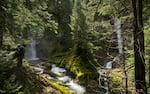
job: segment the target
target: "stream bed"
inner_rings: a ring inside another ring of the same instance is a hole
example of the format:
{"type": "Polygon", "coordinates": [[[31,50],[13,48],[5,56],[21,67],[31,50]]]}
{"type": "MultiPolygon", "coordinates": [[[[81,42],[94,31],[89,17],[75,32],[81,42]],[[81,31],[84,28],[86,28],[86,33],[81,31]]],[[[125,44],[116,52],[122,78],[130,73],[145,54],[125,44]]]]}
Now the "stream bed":
{"type": "MultiPolygon", "coordinates": [[[[77,83],[76,83],[75,79],[68,75],[67,74],[67,70],[64,68],[59,67],[55,64],[52,64],[50,69],[49,70],[51,74],[55,74],[53,75],[48,74],[50,73],[45,73],[44,70],[41,65],[43,65],[36,62],[38,61],[35,62],[33,60],[31,63],[36,63],[36,67],[35,64],[32,65],[34,65],[33,68],[37,75],[38,74],[42,74],[44,78],[49,79],[47,80],[52,81],[56,83],[61,83],[59,84],[65,87],[69,88],[74,91],[74,94],[85,94],[86,90],[86,89],[85,87],[80,85],[77,83]]],[[[71,92],[70,94],[72,94],[71,92]]]]}
{"type": "Polygon", "coordinates": [[[63,68],[61,68],[57,66],[55,65],[57,64],[52,64],[52,68],[50,69],[51,71],[52,72],[57,75],[61,75],[62,76],[52,77],[49,75],[47,75],[48,80],[49,79],[53,79],[57,81],[59,81],[65,84],[67,85],[65,86],[67,86],[75,92],[75,94],[84,94],[86,91],[85,87],[82,86],[76,83],[76,81],[68,75],[66,74],[67,70],[63,68]]]}

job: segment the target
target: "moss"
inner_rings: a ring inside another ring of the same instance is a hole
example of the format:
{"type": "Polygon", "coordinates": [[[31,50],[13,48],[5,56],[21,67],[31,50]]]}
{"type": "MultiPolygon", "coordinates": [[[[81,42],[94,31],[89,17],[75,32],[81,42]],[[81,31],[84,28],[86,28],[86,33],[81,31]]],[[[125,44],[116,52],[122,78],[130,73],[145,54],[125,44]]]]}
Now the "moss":
{"type": "Polygon", "coordinates": [[[88,63],[83,61],[83,59],[79,56],[77,56],[73,54],[71,54],[67,59],[62,62],[61,61],[61,65],[65,65],[65,68],[69,70],[76,75],[76,79],[80,82],[78,83],[85,83],[89,81],[89,79],[93,79],[96,75],[95,69],[94,71],[91,67],[92,66],[88,67],[88,63]]]}
{"type": "Polygon", "coordinates": [[[53,77],[62,77],[64,75],[62,74],[56,74],[52,72],[49,70],[44,70],[44,73],[47,74],[51,75],[53,77]]]}
{"type": "Polygon", "coordinates": [[[58,82],[51,80],[50,80],[46,78],[41,75],[39,76],[42,77],[46,82],[47,80],[48,84],[50,84],[55,87],[55,88],[59,90],[64,94],[74,94],[74,91],[62,85],[58,82]]]}
{"type": "Polygon", "coordinates": [[[123,83],[123,79],[124,75],[122,74],[124,74],[122,70],[123,69],[115,68],[117,69],[113,69],[110,73],[111,78],[110,79],[111,83],[110,81],[110,86],[114,88],[122,88],[124,84],[123,83]]]}
{"type": "Polygon", "coordinates": [[[69,51],[64,53],[65,52],[59,53],[58,53],[50,57],[49,60],[51,60],[55,62],[56,63],[57,63],[62,67],[64,67],[72,73],[74,73],[76,76],[76,78],[80,84],[82,84],[86,83],[90,80],[95,78],[99,75],[97,75],[97,71],[95,67],[94,69],[94,65],[93,67],[94,64],[91,57],[92,57],[88,52],[84,50],[80,51],[75,51],[77,50],[73,49],[69,51]]]}
{"type": "Polygon", "coordinates": [[[45,92],[42,94],[62,94],[60,91],[55,89],[50,86],[46,86],[43,91],[45,92]]]}
{"type": "Polygon", "coordinates": [[[60,65],[61,62],[65,62],[64,61],[68,56],[70,53],[71,52],[60,52],[56,53],[52,55],[51,54],[47,60],[49,63],[59,63],[60,65]]]}
{"type": "MultiPolygon", "coordinates": [[[[112,90],[112,94],[118,94],[122,91],[125,91],[125,78],[124,73],[122,68],[115,68],[117,69],[113,69],[110,73],[110,78],[111,76],[110,81],[110,87],[112,90]]],[[[136,90],[135,87],[135,83],[133,77],[133,73],[132,73],[134,69],[131,70],[130,68],[130,72],[126,72],[128,73],[128,88],[129,94],[131,92],[132,93],[136,90]]]]}

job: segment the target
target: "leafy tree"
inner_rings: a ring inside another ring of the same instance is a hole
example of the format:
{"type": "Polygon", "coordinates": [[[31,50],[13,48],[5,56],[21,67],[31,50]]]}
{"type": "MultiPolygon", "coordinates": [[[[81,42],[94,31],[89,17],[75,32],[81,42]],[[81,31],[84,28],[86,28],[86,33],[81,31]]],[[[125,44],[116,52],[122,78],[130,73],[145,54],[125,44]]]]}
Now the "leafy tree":
{"type": "Polygon", "coordinates": [[[83,63],[87,63],[86,65],[84,64],[82,64],[86,67],[84,68],[88,68],[90,66],[93,71],[94,74],[95,71],[94,70],[96,69],[95,64],[95,62],[93,58],[91,46],[91,42],[89,41],[88,34],[88,30],[86,21],[86,17],[82,9],[83,8],[82,5],[83,1],[77,0],[75,0],[74,3],[74,5],[72,17],[72,22],[71,26],[72,24],[73,34],[73,39],[75,43],[74,48],[75,46],[75,53],[78,57],[79,55],[83,61],[83,63]]]}
{"type": "Polygon", "coordinates": [[[66,51],[73,46],[72,41],[71,29],[69,25],[70,23],[70,16],[72,12],[72,1],[68,0],[65,1],[65,2],[62,0],[49,0],[48,3],[49,1],[48,7],[49,5],[48,9],[49,13],[53,14],[52,15],[52,19],[55,20],[58,24],[58,28],[57,33],[58,33],[57,35],[60,46],[61,44],[62,50],[62,51],[66,51]]]}

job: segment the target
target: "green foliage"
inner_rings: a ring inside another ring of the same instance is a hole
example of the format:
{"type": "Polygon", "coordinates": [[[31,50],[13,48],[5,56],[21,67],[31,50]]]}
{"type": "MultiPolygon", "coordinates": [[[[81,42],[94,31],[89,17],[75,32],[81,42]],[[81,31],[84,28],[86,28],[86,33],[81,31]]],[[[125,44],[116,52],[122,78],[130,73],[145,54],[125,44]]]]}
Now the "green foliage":
{"type": "MultiPolygon", "coordinates": [[[[30,77],[31,75],[29,76],[26,72],[30,73],[29,71],[31,70],[28,65],[28,71],[25,69],[22,69],[18,70],[17,67],[17,63],[16,59],[13,58],[15,52],[3,50],[0,50],[0,94],[18,94],[19,92],[25,94],[35,94],[37,88],[40,88],[36,86],[34,86],[35,79],[31,79],[30,77]],[[33,89],[35,90],[32,90],[33,89]]],[[[27,64],[23,64],[26,65],[26,69],[27,67],[27,64]]],[[[38,84],[37,82],[36,84],[38,84]]]]}
{"type": "MultiPolygon", "coordinates": [[[[62,66],[66,66],[64,67],[69,70],[76,75],[76,79],[80,82],[78,83],[86,84],[84,83],[90,81],[90,79],[93,79],[97,77],[97,74],[95,68],[94,70],[92,63],[91,65],[92,61],[90,64],[87,58],[85,59],[81,56],[76,55],[74,52],[73,53],[69,53],[71,54],[65,56],[65,58],[61,59],[62,60],[57,62],[57,63],[61,63],[62,66]]],[[[60,57],[55,57],[55,59],[60,59],[60,57]]]]}
{"type": "Polygon", "coordinates": [[[9,21],[8,23],[12,25],[10,26],[12,27],[8,26],[9,31],[15,36],[19,39],[24,38],[28,38],[30,36],[36,36],[38,40],[39,36],[41,38],[43,31],[45,31],[45,28],[49,28],[52,32],[56,32],[57,27],[57,23],[53,20],[52,19],[52,14],[45,10],[50,6],[48,6],[47,1],[38,1],[34,0],[30,1],[23,1],[23,0],[12,2],[14,1],[10,0],[8,4],[7,3],[8,9],[8,16],[12,17],[7,20],[9,21]]]}
{"type": "Polygon", "coordinates": [[[89,7],[93,7],[94,8],[94,12],[99,14],[97,16],[101,17],[104,16],[111,16],[111,17],[116,15],[120,16],[118,15],[125,15],[131,11],[131,6],[129,6],[131,2],[130,0],[114,0],[116,1],[110,0],[93,0],[89,2],[89,7]]]}
{"type": "Polygon", "coordinates": [[[113,89],[111,90],[115,89],[113,90],[118,89],[119,90],[124,88],[124,81],[125,83],[124,79],[123,70],[118,68],[119,69],[115,69],[111,71],[110,76],[111,77],[110,80],[110,87],[113,89]]]}
{"type": "Polygon", "coordinates": [[[72,40],[71,29],[69,25],[70,23],[70,16],[72,12],[72,1],[68,0],[65,1],[65,2],[62,0],[51,0],[53,1],[49,1],[48,7],[48,11],[52,14],[52,19],[56,21],[58,23],[57,36],[56,34],[57,39],[53,40],[57,42],[58,43],[53,43],[54,48],[57,50],[60,50],[58,49],[56,48],[58,47],[55,48],[56,45],[54,44],[59,44],[61,47],[63,52],[68,50],[68,49],[72,47],[73,43],[72,40]]]}
{"type": "Polygon", "coordinates": [[[149,38],[150,34],[150,29],[149,25],[150,21],[150,16],[149,19],[147,23],[145,24],[145,28],[144,32],[145,36],[144,41],[145,39],[145,55],[146,69],[146,75],[147,73],[146,77],[147,85],[150,84],[149,80],[150,82],[150,77],[149,79],[150,75],[150,36],[149,38]]]}
{"type": "Polygon", "coordinates": [[[16,82],[16,75],[14,74],[16,65],[16,61],[14,59],[13,61],[13,56],[14,52],[12,52],[4,51],[0,50],[0,93],[3,94],[10,94],[18,92],[22,86],[17,83],[19,82],[16,82]]]}
{"type": "Polygon", "coordinates": [[[78,48],[86,49],[88,47],[87,44],[88,41],[87,36],[87,29],[86,18],[84,14],[80,8],[81,8],[81,4],[79,3],[82,1],[75,0],[73,12],[72,17],[72,27],[74,34],[73,39],[74,37],[75,44],[77,47],[78,48]]]}
{"type": "MultiPolygon", "coordinates": [[[[0,93],[14,93],[27,94],[31,93],[31,89],[37,87],[34,87],[34,77],[33,79],[28,75],[22,71],[18,74],[25,80],[19,83],[18,78],[16,81],[17,76],[15,73],[15,69],[17,61],[13,57],[14,51],[6,51],[17,47],[17,44],[27,43],[29,38],[31,36],[38,40],[37,43],[40,47],[48,52],[49,56],[53,58],[55,62],[61,63],[65,67],[72,72],[77,75],[76,78],[81,81],[86,82],[86,80],[93,79],[96,75],[96,67],[104,64],[108,59],[109,55],[117,54],[110,50],[112,46],[114,34],[114,26],[111,22],[111,17],[118,16],[121,20],[123,34],[125,42],[124,43],[125,49],[126,67],[128,71],[129,80],[129,87],[134,85],[134,69],[129,67],[133,65],[133,50],[132,33],[132,13],[131,0],[64,0],[2,0],[0,3],[0,21],[1,27],[0,32],[2,32],[0,36],[0,47],[3,41],[3,48],[4,50],[0,50],[0,93]],[[95,64],[97,60],[98,64],[95,64]]],[[[147,83],[149,78],[148,73],[150,58],[149,53],[150,55],[149,43],[150,45],[150,27],[149,29],[150,20],[149,15],[150,17],[149,5],[150,7],[148,0],[144,0],[143,17],[144,21],[145,41],[145,57],[146,61],[147,83]]],[[[114,88],[124,87],[124,83],[122,81],[123,75],[118,71],[112,71],[112,76],[110,84],[111,87],[114,88]]],[[[30,66],[26,60],[24,66],[27,70],[25,71],[31,71],[30,66]]]]}

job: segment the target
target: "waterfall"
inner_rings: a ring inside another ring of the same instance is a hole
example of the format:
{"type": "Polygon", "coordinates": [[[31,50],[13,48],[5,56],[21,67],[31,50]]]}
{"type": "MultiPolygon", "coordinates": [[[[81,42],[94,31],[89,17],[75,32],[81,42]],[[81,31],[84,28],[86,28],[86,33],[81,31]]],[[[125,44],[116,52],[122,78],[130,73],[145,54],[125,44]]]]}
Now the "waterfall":
{"type": "Polygon", "coordinates": [[[27,45],[25,54],[25,58],[29,60],[38,60],[40,58],[37,58],[36,47],[36,41],[32,38],[31,37],[28,45],[27,45]]]}
{"type": "Polygon", "coordinates": [[[103,78],[104,83],[103,86],[100,87],[106,90],[105,94],[111,94],[109,86],[109,78],[107,76],[107,71],[108,72],[113,68],[113,64],[117,59],[117,57],[118,59],[120,55],[123,54],[123,40],[121,32],[121,25],[120,21],[117,16],[115,17],[114,18],[114,23],[115,31],[117,35],[118,50],[118,54],[115,58],[114,56],[114,59],[108,62],[106,62],[105,66],[104,64],[105,69],[102,69],[98,70],[99,76],[99,80],[102,75],[106,76],[106,77],[103,78]]]}
{"type": "MultiPolygon", "coordinates": [[[[112,69],[114,67],[112,66],[114,62],[115,62],[118,57],[120,55],[124,52],[123,51],[123,47],[122,43],[123,41],[121,33],[121,25],[120,21],[117,16],[115,18],[114,16],[114,21],[115,31],[117,35],[118,51],[118,53],[119,55],[117,56],[111,61],[107,62],[105,66],[106,70],[112,69]]],[[[106,91],[106,93],[104,94],[110,94],[109,89],[109,82],[108,84],[109,80],[108,82],[109,79],[105,77],[104,80],[104,86],[103,86],[106,91]]]]}
{"type": "MultiPolygon", "coordinates": [[[[116,60],[118,56],[116,57],[111,61],[107,62],[105,66],[106,70],[105,71],[113,68],[112,64],[113,66],[113,64],[116,60]]],[[[108,81],[109,79],[105,77],[104,80],[104,86],[103,86],[106,91],[106,93],[104,94],[110,94],[109,89],[109,85],[108,81]]]]}
{"type": "Polygon", "coordinates": [[[111,69],[112,67],[112,63],[114,62],[110,61],[106,63],[106,67],[104,68],[111,69]]]}
{"type": "Polygon", "coordinates": [[[31,49],[30,47],[31,52],[31,56],[30,59],[32,60],[36,59],[36,52],[35,45],[36,41],[35,40],[34,41],[32,37],[31,40],[30,45],[31,49]]]}
{"type": "Polygon", "coordinates": [[[123,47],[122,43],[123,41],[121,33],[121,25],[120,21],[117,16],[113,18],[115,19],[114,20],[115,30],[117,34],[117,38],[118,48],[118,53],[121,54],[123,53],[123,47]]]}
{"type": "Polygon", "coordinates": [[[105,66],[106,69],[112,69],[112,64],[116,61],[117,57],[116,57],[111,61],[107,62],[105,66]]]}

